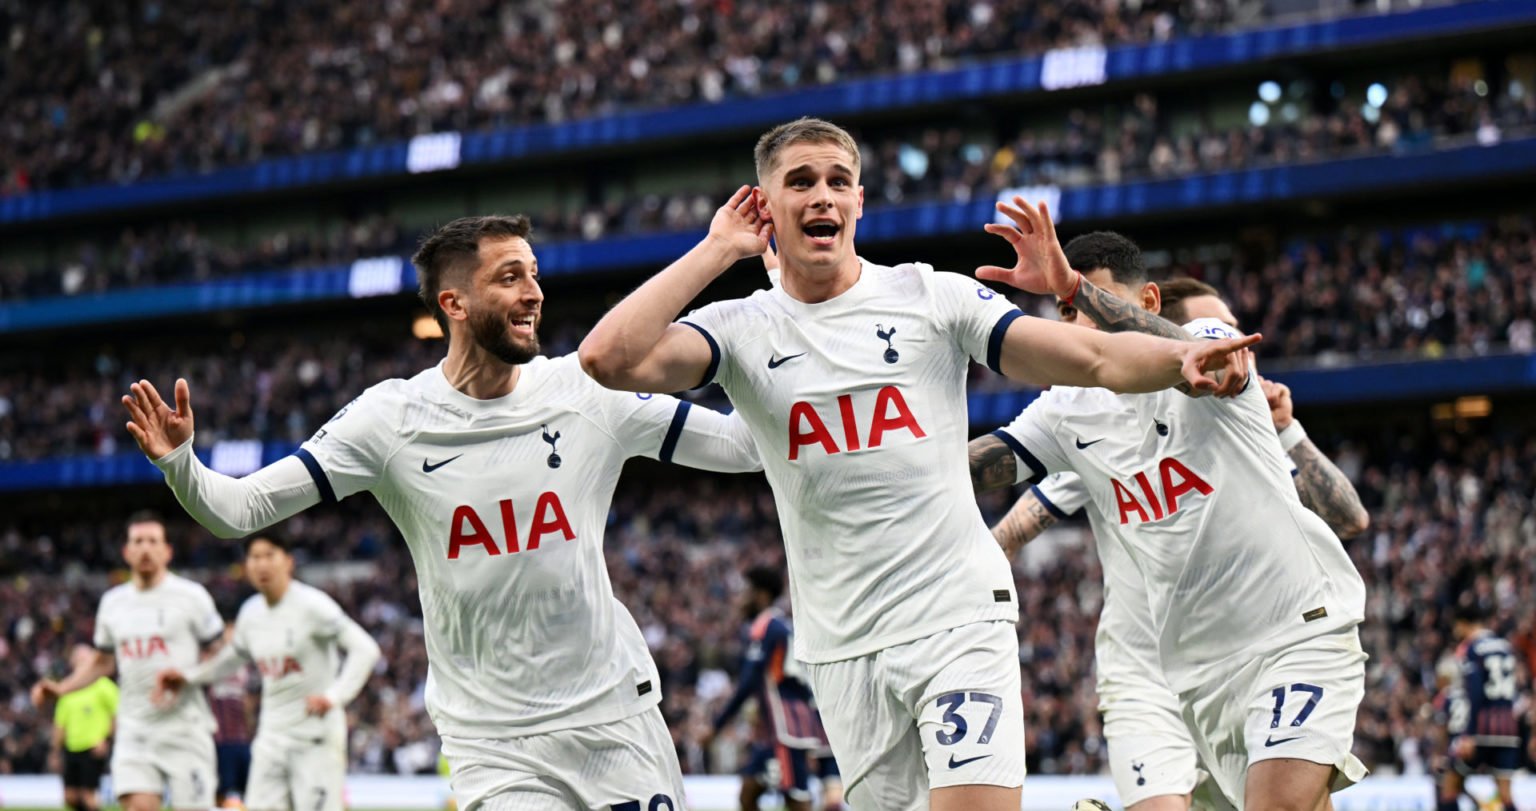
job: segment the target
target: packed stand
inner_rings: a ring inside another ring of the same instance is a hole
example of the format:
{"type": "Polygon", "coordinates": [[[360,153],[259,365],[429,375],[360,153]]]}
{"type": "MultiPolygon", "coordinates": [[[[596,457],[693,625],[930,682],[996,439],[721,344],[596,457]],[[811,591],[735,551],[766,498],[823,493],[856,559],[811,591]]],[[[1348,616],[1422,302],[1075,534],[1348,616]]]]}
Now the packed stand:
{"type": "MultiPolygon", "coordinates": [[[[1340,445],[1322,437],[1373,513],[1371,530],[1347,546],[1367,582],[1369,596],[1362,638],[1371,657],[1355,752],[1377,771],[1425,775],[1446,746],[1434,702],[1442,660],[1454,646],[1448,635],[1448,607],[1470,595],[1492,610],[1495,626],[1513,640],[1531,672],[1536,672],[1536,569],[1526,553],[1536,542],[1536,442],[1527,431],[1483,435],[1447,431],[1422,437],[1375,427],[1340,445]]],[[[710,719],[729,695],[745,637],[739,572],[752,565],[783,563],[773,499],[759,477],[703,477],[661,485],[658,479],[631,475],[616,495],[606,541],[607,560],[617,595],[631,609],[659,665],[665,697],[663,707],[686,772],[730,772],[747,733],[745,720],[704,748],[710,719]]],[[[366,577],[326,583],[326,587],[384,646],[383,662],[350,711],[352,769],[363,772],[432,771],[437,743],[422,705],[425,666],[415,582],[402,543],[375,506],[346,504],[292,520],[280,530],[297,541],[300,565],[331,560],[372,560],[366,577]],[[342,525],[363,527],[370,540],[333,543],[342,525]]],[[[1104,772],[1104,744],[1092,686],[1093,636],[1102,600],[1101,575],[1085,523],[1077,519],[1039,540],[1015,566],[1022,617],[1019,632],[1030,768],[1036,774],[1104,772]]],[[[38,770],[46,757],[47,719],[28,705],[24,690],[37,676],[60,668],[69,644],[88,637],[103,578],[59,566],[61,548],[87,551],[83,568],[96,572],[112,564],[122,527],[104,522],[50,536],[11,530],[0,537],[11,571],[0,573],[0,615],[10,618],[0,640],[0,772],[38,770]]],[[[169,531],[179,548],[177,570],[200,569],[227,617],[249,591],[237,581],[238,544],[214,541],[179,517],[169,531]]],[[[1011,496],[993,492],[981,502],[989,523],[1002,515],[1011,496]]],[[[1325,422],[1313,419],[1313,432],[1326,437],[1325,422]]]]}
{"type": "MultiPolygon", "coordinates": [[[[1006,189],[1045,184],[1064,186],[1180,176],[1367,153],[1423,150],[1446,138],[1465,138],[1492,144],[1508,134],[1536,132],[1536,92],[1493,92],[1471,80],[1452,85],[1411,76],[1383,93],[1380,107],[1339,103],[1333,113],[1299,112],[1311,101],[1277,98],[1272,119],[1235,128],[1175,127],[1155,96],[1142,93],[1109,114],[1078,108],[1066,112],[1060,129],[1026,126],[1021,131],[999,124],[997,133],[967,132],[957,127],[924,129],[905,134],[861,133],[867,205],[988,199],[1006,189]]],[[[60,258],[41,262],[0,261],[0,302],[181,282],[199,282],[241,272],[338,264],[369,256],[410,254],[416,235],[393,218],[371,214],[322,228],[298,227],[267,232],[249,245],[211,238],[190,221],[125,228],[112,240],[85,240],[60,258]]],[[[534,212],[537,239],[591,241],[613,236],[703,228],[736,185],[737,178],[722,178],[718,188],[632,195],[619,188],[603,189],[604,202],[567,201],[534,212]]]]}
{"type": "Polygon", "coordinates": [[[269,0],[214,12],[185,0],[141,4],[35,3],[0,2],[0,28],[10,45],[0,69],[0,105],[14,113],[0,129],[0,195],[207,170],[271,157],[362,146],[445,130],[467,131],[583,118],[628,108],[665,106],[757,95],[893,70],[908,72],[948,65],[958,60],[1043,51],[1062,46],[1158,41],[1258,19],[1264,5],[1256,0],[1118,3],[1021,0],[908,0],[788,5],[757,0],[712,4],[665,0],[634,5],[603,0],[516,2],[504,0],[407,0],[385,4],[356,0],[321,6],[289,0],[269,0]]]}
{"type": "MultiPolygon", "coordinates": [[[[1513,215],[1491,222],[1362,232],[1289,243],[1278,255],[1268,248],[1247,253],[1242,245],[1227,246],[1228,258],[1203,261],[1174,259],[1156,273],[1199,277],[1226,291],[1242,327],[1268,336],[1256,351],[1275,362],[1311,365],[1393,358],[1536,351],[1536,222],[1530,215],[1513,215]]],[[[191,382],[199,417],[198,441],[204,448],[223,438],[299,443],[369,385],[389,377],[408,377],[440,360],[441,343],[417,341],[394,332],[373,330],[347,330],[344,337],[255,332],[224,348],[190,345],[103,347],[94,358],[63,364],[16,363],[0,380],[0,462],[72,455],[107,455],[130,448],[118,399],[133,381],[146,378],[167,388],[178,375],[191,382]]],[[[542,337],[545,354],[555,356],[574,351],[588,324],[546,321],[542,337]]],[[[978,367],[973,385],[985,391],[1014,385],[978,367]]],[[[1019,297],[1025,310],[1054,318],[1054,306],[1040,298],[1019,297]]]]}

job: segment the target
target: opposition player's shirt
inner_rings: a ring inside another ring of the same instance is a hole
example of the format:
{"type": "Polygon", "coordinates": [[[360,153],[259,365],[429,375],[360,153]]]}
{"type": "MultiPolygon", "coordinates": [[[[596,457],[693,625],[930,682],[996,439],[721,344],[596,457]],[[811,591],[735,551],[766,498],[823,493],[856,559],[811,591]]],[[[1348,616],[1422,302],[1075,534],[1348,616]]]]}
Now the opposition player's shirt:
{"type": "Polygon", "coordinates": [[[732,719],[749,697],[758,701],[758,739],[760,743],[796,749],[821,750],[829,746],[819,716],[815,708],[811,690],[801,673],[791,648],[793,630],[789,620],[779,608],[772,607],[761,612],[752,622],[735,692],[715,718],[714,726],[717,731],[732,719]]]}
{"type": "Polygon", "coordinates": [[[243,664],[234,672],[210,684],[207,689],[208,701],[216,722],[215,744],[249,744],[252,738],[247,696],[257,688],[258,681],[253,681],[251,668],[243,664]]]}
{"type": "Polygon", "coordinates": [[[1456,652],[1457,680],[1449,694],[1447,728],[1451,735],[1470,735],[1478,745],[1511,747],[1521,744],[1515,707],[1519,692],[1517,659],[1513,649],[1507,641],[1487,629],[1459,644],[1456,652]]]}
{"type": "MultiPolygon", "coordinates": [[[[1116,529],[1145,584],[1165,676],[1175,691],[1186,690],[1216,676],[1222,668],[1330,631],[1353,627],[1364,618],[1364,583],[1334,533],[1299,500],[1260,387],[1250,385],[1234,399],[1191,398],[1171,390],[1149,394],[1118,395],[1103,389],[1057,387],[1046,392],[998,435],[1019,455],[1021,478],[1042,478],[1054,471],[1073,471],[1084,479],[1092,498],[1116,529]]],[[[1187,326],[1197,336],[1226,337],[1236,334],[1222,323],[1207,318],[1187,326]]]]}
{"type": "Polygon", "coordinates": [[[343,740],[345,733],[345,704],[355,695],[366,675],[365,670],[355,684],[338,685],[338,670],[347,640],[368,636],[326,593],[294,580],[275,606],[259,593],[247,599],[238,613],[232,644],[233,651],[254,664],[261,675],[262,690],[258,728],[260,737],[278,736],[306,741],[343,740]],[[323,694],[333,699],[333,707],[322,717],[307,712],[307,698],[323,694]]]}
{"type": "Polygon", "coordinates": [[[117,686],[110,678],[100,677],[96,681],[84,688],[59,697],[54,714],[54,725],[64,730],[63,745],[66,751],[73,753],[83,752],[93,748],[110,736],[118,704],[119,694],[117,686]]]}
{"type": "Polygon", "coordinates": [[[211,734],[215,725],[201,689],[180,690],[165,706],[158,707],[151,701],[159,672],[170,667],[184,672],[197,665],[202,648],[222,636],[224,623],[204,586],[168,572],[157,586],[141,590],[131,581],[107,590],[99,604],[93,641],[96,648],[115,656],[120,691],[118,725],[121,733],[128,738],[145,734],[211,734]]]}
{"type": "MultiPolygon", "coordinates": [[[[521,377],[511,394],[492,400],[474,399],[452,388],[438,365],[407,380],[388,380],[369,389],[302,445],[299,452],[327,501],[369,490],[392,518],[408,544],[417,572],[429,666],[426,705],[441,735],[499,738],[612,722],[657,704],[660,680],[634,619],[614,597],[601,548],[613,491],[625,459],[638,455],[669,461],[694,422],[724,417],[663,395],[638,395],[604,390],[582,372],[574,356],[553,359],[539,357],[521,367],[521,377]]],[[[734,470],[757,466],[748,443],[749,462],[734,470]]]]}
{"type": "Polygon", "coordinates": [[[1003,297],[971,279],[916,263],[885,267],[863,260],[860,278],[843,294],[822,303],[801,303],[778,287],[700,308],[680,321],[704,333],[714,355],[704,382],[718,381],[752,432],[774,493],[786,548],[796,626],[795,657],[809,664],[857,657],[975,621],[1017,620],[1017,603],[1009,566],[978,512],[968,468],[966,376],[971,358],[997,369],[1005,331],[1019,311],[1003,297]]]}
{"type": "Polygon", "coordinates": [[[1053,473],[1031,488],[1042,504],[1061,520],[1085,508],[1103,573],[1105,593],[1095,639],[1096,688],[1100,712],[1108,712],[1132,704],[1149,704],[1178,713],[1179,704],[1163,673],[1157,646],[1157,631],[1150,612],[1145,583],[1111,523],[1095,505],[1082,479],[1074,473],[1053,473]]]}

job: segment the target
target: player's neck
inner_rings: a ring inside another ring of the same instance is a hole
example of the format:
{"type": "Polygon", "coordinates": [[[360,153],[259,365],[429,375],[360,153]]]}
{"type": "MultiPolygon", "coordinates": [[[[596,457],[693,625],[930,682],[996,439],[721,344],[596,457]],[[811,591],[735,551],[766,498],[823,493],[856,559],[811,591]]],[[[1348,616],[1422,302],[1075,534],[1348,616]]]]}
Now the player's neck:
{"type": "Polygon", "coordinates": [[[150,575],[142,575],[135,571],[132,576],[132,581],[137,589],[142,591],[153,589],[162,583],[168,574],[168,570],[163,569],[150,575]]]}
{"type": "Polygon", "coordinates": [[[453,388],[471,398],[482,400],[496,399],[510,394],[515,388],[521,373],[521,365],[509,364],[482,349],[471,341],[463,341],[450,344],[449,352],[442,368],[444,376],[453,388]]]}
{"type": "Polygon", "coordinates": [[[262,592],[264,599],[269,606],[274,606],[282,600],[291,585],[291,580],[276,584],[271,588],[262,592]]]}
{"type": "Polygon", "coordinates": [[[799,301],[812,304],[821,303],[835,298],[850,289],[860,278],[862,271],[862,264],[856,254],[850,253],[847,259],[831,271],[820,269],[813,270],[800,266],[786,258],[781,271],[780,284],[786,294],[799,301]]]}

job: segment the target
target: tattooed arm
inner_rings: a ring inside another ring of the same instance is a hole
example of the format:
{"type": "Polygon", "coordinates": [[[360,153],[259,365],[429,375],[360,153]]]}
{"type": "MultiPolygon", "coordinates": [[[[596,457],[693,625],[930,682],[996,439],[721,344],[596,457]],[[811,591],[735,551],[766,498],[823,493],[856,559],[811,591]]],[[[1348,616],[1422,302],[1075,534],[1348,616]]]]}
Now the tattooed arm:
{"type": "Polygon", "coordinates": [[[1107,332],[1134,331],[1182,341],[1190,341],[1195,339],[1180,326],[1157,315],[1123,300],[1083,279],[1072,304],[1077,310],[1087,316],[1101,329],[1107,332]]]}
{"type": "Polygon", "coordinates": [[[1324,520],[1342,540],[1361,535],[1369,527],[1369,515],[1353,485],[1338,467],[1308,439],[1304,438],[1287,452],[1298,469],[1295,481],[1299,497],[1304,505],[1324,520]]]}
{"type": "Polygon", "coordinates": [[[1033,488],[1024,493],[1004,517],[992,529],[992,534],[1010,561],[1029,542],[1057,523],[1058,519],[1041,501],[1033,488]]]}
{"type": "Polygon", "coordinates": [[[1295,484],[1302,504],[1323,519],[1341,539],[1348,539],[1362,534],[1369,527],[1369,515],[1353,485],[1340,469],[1308,439],[1300,423],[1294,419],[1290,389],[1284,384],[1260,378],[1261,387],[1270,408],[1272,421],[1280,437],[1282,446],[1296,466],[1295,484]]]}
{"type": "Polygon", "coordinates": [[[1012,450],[995,435],[988,433],[974,439],[968,445],[970,469],[974,489],[977,493],[992,489],[1009,486],[1015,483],[1017,471],[1017,460],[1012,450]]]}

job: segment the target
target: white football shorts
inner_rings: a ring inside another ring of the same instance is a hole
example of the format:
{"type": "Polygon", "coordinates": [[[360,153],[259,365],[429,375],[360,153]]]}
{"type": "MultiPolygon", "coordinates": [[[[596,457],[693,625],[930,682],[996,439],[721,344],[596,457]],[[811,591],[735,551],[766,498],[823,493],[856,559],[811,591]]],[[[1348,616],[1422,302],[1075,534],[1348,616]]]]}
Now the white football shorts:
{"type": "Polygon", "coordinates": [[[298,739],[258,732],[252,746],[252,756],[245,798],[245,807],[252,811],[341,811],[344,807],[345,778],[347,757],[344,739],[329,738],[313,739],[298,739]]]}
{"type": "Polygon", "coordinates": [[[207,730],[189,730],[178,727],[151,731],[126,731],[120,734],[111,756],[110,768],[113,794],[119,798],[131,794],[149,794],[161,796],[163,807],[204,811],[213,807],[218,776],[213,735],[207,730]]]}
{"type": "Polygon", "coordinates": [[[1013,622],[991,621],[964,625],[864,656],[829,663],[805,664],[828,737],[842,773],[848,805],[855,808],[927,809],[930,789],[963,785],[1021,786],[1025,777],[1024,725],[1017,637],[1013,622]]]}
{"type": "Polygon", "coordinates": [[[598,811],[682,811],[686,804],[674,743],[658,707],[652,706],[640,713],[615,722],[506,739],[469,739],[443,736],[443,751],[450,767],[450,780],[460,811],[533,811],[583,809],[598,811]]]}
{"type": "Polygon", "coordinates": [[[1352,627],[1297,643],[1285,649],[1261,656],[1181,695],[1184,718],[1193,736],[1198,756],[1222,792],[1238,809],[1242,808],[1247,769],[1251,764],[1270,759],[1299,759],[1336,767],[1330,791],[1338,791],[1363,779],[1368,770],[1351,752],[1357,711],[1363,698],[1366,658],[1356,628],[1352,627]]]}

